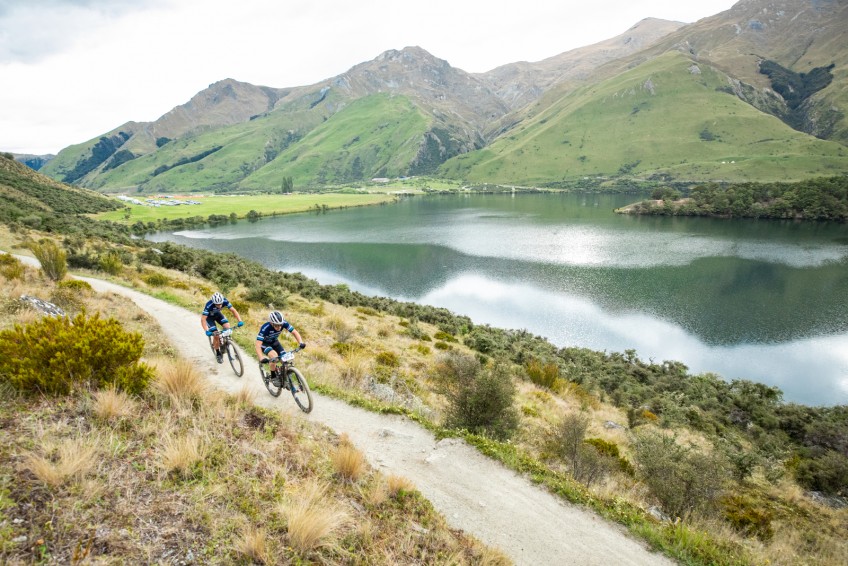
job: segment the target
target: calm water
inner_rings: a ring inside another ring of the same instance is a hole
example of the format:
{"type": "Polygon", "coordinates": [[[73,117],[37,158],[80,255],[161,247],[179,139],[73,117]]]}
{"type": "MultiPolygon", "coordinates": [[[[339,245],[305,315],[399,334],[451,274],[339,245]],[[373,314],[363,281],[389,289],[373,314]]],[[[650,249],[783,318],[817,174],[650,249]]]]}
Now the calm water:
{"type": "Polygon", "coordinates": [[[324,283],[344,283],[356,291],[444,307],[493,326],[526,329],[555,343],[609,351],[636,350],[642,359],[683,361],[695,373],[713,371],[728,379],[745,378],[781,387],[787,400],[816,405],[848,404],[848,227],[835,224],[671,218],[632,217],[614,214],[611,210],[637,199],[630,195],[553,195],[414,197],[392,205],[278,217],[208,229],[156,235],[152,237],[216,251],[234,252],[277,270],[299,271],[324,283]]]}

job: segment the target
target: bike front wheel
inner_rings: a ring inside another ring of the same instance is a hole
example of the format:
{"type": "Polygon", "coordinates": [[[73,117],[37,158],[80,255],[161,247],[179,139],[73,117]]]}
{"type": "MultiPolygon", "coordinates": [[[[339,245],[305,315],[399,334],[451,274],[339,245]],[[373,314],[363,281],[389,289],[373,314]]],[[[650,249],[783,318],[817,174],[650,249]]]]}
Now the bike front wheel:
{"type": "Polygon", "coordinates": [[[226,344],[226,352],[229,359],[229,362],[236,376],[240,377],[243,375],[244,369],[243,363],[237,348],[229,339],[226,344]]]}
{"type": "Polygon", "coordinates": [[[297,368],[289,367],[287,371],[286,385],[289,389],[296,403],[303,412],[310,413],[313,407],[313,399],[307,382],[305,378],[297,368]]]}
{"type": "Polygon", "coordinates": [[[269,370],[260,366],[260,372],[264,385],[272,396],[277,397],[279,396],[282,390],[282,383],[279,383],[280,379],[274,376],[274,374],[269,370]]]}

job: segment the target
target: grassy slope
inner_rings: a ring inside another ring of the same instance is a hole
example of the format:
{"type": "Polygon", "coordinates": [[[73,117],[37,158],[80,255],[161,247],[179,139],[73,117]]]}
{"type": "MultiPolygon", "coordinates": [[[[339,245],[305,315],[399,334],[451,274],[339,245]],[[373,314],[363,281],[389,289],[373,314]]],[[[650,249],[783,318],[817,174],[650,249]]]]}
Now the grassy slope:
{"type": "Polygon", "coordinates": [[[212,214],[227,215],[234,213],[240,218],[245,217],[252,209],[265,215],[284,214],[313,210],[317,207],[342,208],[368,205],[394,201],[394,197],[385,193],[375,194],[348,194],[330,193],[328,194],[254,195],[240,195],[236,198],[228,196],[216,196],[190,197],[201,203],[197,205],[189,205],[153,207],[130,205],[130,215],[127,219],[123,210],[104,213],[97,216],[98,219],[129,223],[140,221],[146,222],[167,219],[187,218],[197,216],[207,217],[212,214]]]}
{"type": "Polygon", "coordinates": [[[837,143],[822,141],[793,130],[775,118],[760,112],[723,90],[729,86],[725,76],[704,65],[699,66],[700,73],[691,73],[692,61],[677,52],[670,52],[602,83],[581,88],[564,97],[517,130],[508,133],[485,149],[454,158],[443,165],[441,171],[448,177],[479,181],[541,183],[585,176],[604,176],[622,174],[644,177],[657,173],[666,173],[683,180],[791,180],[848,171],[848,150],[837,143]]]}
{"type": "MultiPolygon", "coordinates": [[[[172,359],[173,353],[155,322],[131,303],[112,295],[81,291],[70,298],[34,269],[10,280],[0,275],[4,287],[53,301],[61,294],[66,310],[94,312],[118,319],[126,329],[146,337],[144,358],[157,366],[157,384],[140,397],[82,390],[61,399],[27,398],[16,395],[0,380],[0,538],[0,563],[79,563],[86,558],[94,562],[135,564],[185,562],[204,564],[262,563],[419,564],[426,562],[507,565],[509,560],[463,533],[451,529],[407,479],[384,475],[368,466],[359,450],[338,436],[309,421],[253,406],[256,399],[248,392],[228,397],[207,389],[204,376],[186,362],[172,359]]],[[[0,331],[32,321],[39,315],[23,307],[0,322],[0,331]]]]}
{"type": "Polygon", "coordinates": [[[244,188],[259,189],[279,186],[283,176],[293,177],[295,185],[335,183],[359,177],[356,170],[362,171],[366,179],[375,176],[398,176],[406,173],[409,164],[417,153],[424,134],[429,126],[427,118],[405,97],[379,94],[366,97],[354,101],[314,129],[296,145],[285,150],[271,162],[243,181],[240,186],[244,188]]]}
{"type": "MultiPolygon", "coordinates": [[[[246,123],[202,133],[167,144],[154,153],[136,159],[103,174],[96,181],[97,188],[129,188],[144,184],[153,191],[192,191],[218,185],[234,185],[246,176],[263,166],[265,153],[273,155],[287,140],[291,131],[301,136],[323,121],[325,115],[321,111],[298,110],[290,112],[273,112],[246,123]],[[219,150],[198,161],[177,166],[155,176],[153,172],[161,166],[171,167],[183,159],[191,158],[219,146],[224,146],[219,150]]],[[[279,182],[269,188],[279,188],[279,182]]]]}
{"type": "Polygon", "coordinates": [[[114,209],[121,205],[93,191],[64,185],[13,160],[0,157],[0,201],[4,209],[4,214],[13,217],[31,212],[75,214],[80,213],[92,213],[114,209]]]}

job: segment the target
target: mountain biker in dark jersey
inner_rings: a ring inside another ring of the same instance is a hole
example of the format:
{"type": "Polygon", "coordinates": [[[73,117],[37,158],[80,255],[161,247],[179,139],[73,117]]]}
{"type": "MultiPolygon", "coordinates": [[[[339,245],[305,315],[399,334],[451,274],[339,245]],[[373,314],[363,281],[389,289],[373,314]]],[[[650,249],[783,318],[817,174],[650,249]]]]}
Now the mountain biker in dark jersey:
{"type": "Polygon", "coordinates": [[[201,325],[208,336],[213,336],[213,346],[215,350],[218,363],[223,363],[223,355],[220,349],[220,337],[214,332],[218,329],[216,323],[220,324],[225,330],[230,328],[230,324],[228,320],[222,313],[222,308],[227,308],[234,314],[238,321],[237,327],[242,327],[243,323],[240,315],[234,306],[219,292],[215,292],[205,306],[201,316],[201,325]]]}
{"type": "Polygon", "coordinates": [[[283,330],[288,330],[298,342],[301,349],[307,347],[300,334],[289,322],[285,321],[283,315],[278,311],[272,311],[269,315],[268,322],[264,323],[257,334],[255,345],[256,352],[260,362],[269,357],[271,362],[270,370],[275,370],[275,361],[285,351],[279,340],[279,337],[283,330]]]}

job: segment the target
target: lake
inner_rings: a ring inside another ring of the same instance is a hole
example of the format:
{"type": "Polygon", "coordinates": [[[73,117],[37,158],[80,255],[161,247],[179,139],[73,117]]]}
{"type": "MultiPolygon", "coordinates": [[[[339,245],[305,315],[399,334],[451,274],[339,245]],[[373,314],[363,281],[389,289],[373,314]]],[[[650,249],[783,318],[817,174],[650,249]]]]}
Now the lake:
{"type": "Polygon", "coordinates": [[[714,372],[727,379],[744,378],[780,387],[787,401],[816,405],[848,404],[848,226],[787,221],[621,216],[612,210],[639,199],[632,195],[556,194],[417,196],[388,205],[274,217],[219,227],[150,235],[152,241],[166,240],[219,252],[233,252],[277,270],[301,272],[325,284],[342,283],[362,293],[444,307],[478,322],[505,328],[525,329],[560,346],[576,346],[609,351],[635,349],[641,359],[682,361],[693,373],[714,372]]]}

